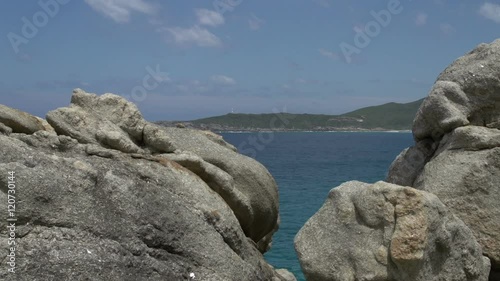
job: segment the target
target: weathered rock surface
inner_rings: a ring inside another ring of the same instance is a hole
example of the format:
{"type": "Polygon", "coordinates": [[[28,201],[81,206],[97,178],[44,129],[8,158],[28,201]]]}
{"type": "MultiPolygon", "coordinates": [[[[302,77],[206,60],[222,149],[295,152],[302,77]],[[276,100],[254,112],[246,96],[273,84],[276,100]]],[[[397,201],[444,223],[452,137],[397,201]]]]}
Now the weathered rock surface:
{"type": "Polygon", "coordinates": [[[473,230],[478,241],[483,247],[483,251],[494,263],[494,267],[498,268],[500,259],[500,143],[500,129],[482,135],[484,130],[492,130],[487,128],[477,127],[465,127],[455,129],[446,140],[447,147],[426,164],[424,169],[415,182],[414,187],[435,194],[457,215],[473,230]],[[495,147],[483,148],[495,144],[495,147]],[[478,150],[478,146],[485,149],[478,150]],[[480,138],[475,141],[474,137],[480,138]],[[474,134],[480,132],[482,134],[474,134]]]}
{"type": "Polygon", "coordinates": [[[275,271],[277,272],[277,274],[286,281],[297,281],[296,277],[290,272],[287,270],[283,269],[279,269],[275,271]]]}
{"type": "Polygon", "coordinates": [[[70,107],[57,109],[47,114],[47,120],[59,135],[66,135],[76,139],[81,143],[94,144],[128,153],[141,153],[168,154],[168,157],[179,160],[181,164],[199,174],[201,169],[197,166],[211,166],[208,172],[204,171],[202,176],[210,179],[207,183],[223,197],[235,213],[245,233],[257,244],[262,252],[266,251],[270,246],[272,234],[278,229],[278,196],[276,183],[267,170],[259,163],[250,158],[237,153],[235,148],[213,133],[181,128],[165,128],[145,121],[135,105],[116,95],[106,94],[99,96],[76,89],[73,94],[70,107]],[[191,154],[190,158],[185,158],[186,152],[191,154]]]}
{"type": "Polygon", "coordinates": [[[412,186],[416,178],[430,159],[432,156],[436,148],[436,144],[430,139],[425,139],[420,141],[413,146],[404,150],[404,151],[400,153],[390,166],[386,181],[389,182],[404,186],[412,186]]]}
{"type": "Polygon", "coordinates": [[[458,59],[442,72],[418,112],[414,120],[413,131],[416,140],[431,138],[438,140],[445,134],[450,132],[455,128],[468,125],[486,126],[492,128],[500,128],[500,39],[488,44],[481,44],[469,53],[458,59]]]}
{"type": "Polygon", "coordinates": [[[56,133],[54,129],[45,119],[35,116],[35,117],[40,123],[43,127],[45,131],[51,132],[52,133],[56,133]]]}
{"type": "Polygon", "coordinates": [[[468,54],[458,59],[441,73],[430,93],[421,106],[414,121],[413,132],[416,145],[401,153],[391,166],[387,181],[397,184],[411,186],[436,194],[445,205],[468,225],[483,248],[484,254],[491,259],[492,270],[500,273],[500,186],[500,49],[500,39],[488,44],[481,44],[468,54]]]}
{"type": "Polygon", "coordinates": [[[6,126],[11,128],[14,133],[25,133],[30,134],[40,130],[44,130],[45,129],[40,121],[35,117],[25,112],[5,106],[0,104],[0,123],[6,126]]]}
{"type": "Polygon", "coordinates": [[[482,251],[469,228],[449,211],[436,196],[427,192],[382,182],[371,185],[359,182],[349,182],[331,190],[328,198],[319,211],[308,221],[295,238],[295,246],[307,281],[338,280],[403,280],[407,281],[416,280],[488,280],[489,260],[482,256],[482,251]]]}
{"type": "Polygon", "coordinates": [[[6,126],[2,123],[0,123],[0,133],[1,133],[5,135],[10,135],[12,133],[12,129],[10,127],[6,126]]]}
{"type": "Polygon", "coordinates": [[[248,236],[258,243],[260,249],[265,250],[270,242],[269,236],[277,230],[278,210],[278,197],[276,185],[271,175],[261,164],[233,151],[229,146],[221,145],[197,131],[192,129],[164,128],[164,132],[168,135],[173,146],[177,148],[179,153],[168,156],[174,157],[182,164],[189,168],[194,167],[193,172],[200,174],[195,162],[184,156],[183,152],[199,155],[198,165],[211,166],[213,169],[205,169],[205,173],[215,180],[209,180],[209,185],[214,186],[214,190],[219,190],[221,195],[232,208],[248,236]],[[233,180],[228,182],[226,176],[218,176],[218,173],[230,175],[233,180]],[[200,159],[207,164],[199,162],[200,159]]]}
{"type": "MultiPolygon", "coordinates": [[[[261,252],[269,247],[270,237],[277,228],[278,218],[278,201],[276,184],[265,168],[252,159],[240,155],[221,139],[193,130],[169,131],[145,121],[136,107],[117,96],[109,94],[98,96],[75,90],[70,107],[49,112],[47,120],[56,132],[47,129],[31,134],[0,134],[0,174],[7,175],[8,171],[15,171],[17,180],[17,261],[16,268],[18,280],[191,280],[189,275],[194,272],[196,280],[264,280],[283,281],[294,280],[282,270],[277,271],[265,262],[261,252]]],[[[0,201],[7,202],[7,178],[2,176],[0,180],[0,201]]],[[[6,220],[0,222],[0,246],[7,248],[6,220]]],[[[7,272],[0,271],[0,280],[8,280],[7,272]]],[[[0,212],[7,218],[6,208],[0,212]]],[[[5,265],[5,254],[1,261],[5,265]]]]}

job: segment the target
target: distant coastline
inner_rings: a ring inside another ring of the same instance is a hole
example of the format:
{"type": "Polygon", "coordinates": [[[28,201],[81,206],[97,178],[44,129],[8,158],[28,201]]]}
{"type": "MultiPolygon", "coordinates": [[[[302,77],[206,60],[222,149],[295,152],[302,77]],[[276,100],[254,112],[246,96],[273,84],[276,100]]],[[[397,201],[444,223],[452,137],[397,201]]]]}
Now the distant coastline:
{"type": "Polygon", "coordinates": [[[211,131],[217,133],[247,133],[270,132],[291,132],[289,133],[297,132],[301,132],[303,133],[308,132],[312,133],[321,132],[327,132],[331,133],[340,132],[373,132],[396,133],[412,133],[411,129],[378,128],[369,128],[343,127],[324,127],[308,129],[280,128],[247,128],[233,127],[221,126],[217,124],[205,124],[199,125],[188,122],[162,121],[160,122],[155,122],[158,124],[167,127],[190,128],[190,129],[205,130],[211,131]]]}
{"type": "Polygon", "coordinates": [[[362,108],[351,112],[340,115],[310,114],[298,114],[282,112],[276,113],[251,114],[235,113],[188,121],[158,121],[157,124],[168,127],[190,128],[204,130],[209,130],[215,132],[263,132],[267,131],[272,132],[408,132],[411,130],[414,117],[423,100],[423,99],[412,102],[403,104],[397,103],[388,103],[381,105],[362,108]]]}
{"type": "Polygon", "coordinates": [[[376,130],[378,129],[370,130],[363,129],[355,130],[347,130],[341,129],[343,130],[213,130],[213,132],[218,133],[412,133],[412,130],[388,130],[384,129],[376,130]]]}

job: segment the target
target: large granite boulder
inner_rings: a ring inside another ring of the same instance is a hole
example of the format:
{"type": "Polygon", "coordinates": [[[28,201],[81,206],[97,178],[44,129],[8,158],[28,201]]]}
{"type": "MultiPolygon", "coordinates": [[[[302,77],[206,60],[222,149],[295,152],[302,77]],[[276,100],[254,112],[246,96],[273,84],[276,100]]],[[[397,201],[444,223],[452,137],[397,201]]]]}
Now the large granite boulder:
{"type": "Polygon", "coordinates": [[[467,226],[444,206],[437,197],[430,193],[414,189],[381,182],[372,185],[353,181],[332,189],[325,203],[315,215],[310,218],[295,238],[295,245],[303,271],[308,281],[387,280],[421,281],[436,280],[488,280],[489,260],[482,255],[481,247],[475,240],[473,234],[467,226]]]}
{"type": "Polygon", "coordinates": [[[268,249],[272,234],[277,230],[278,210],[278,197],[276,184],[270,173],[259,163],[250,158],[235,152],[228,145],[220,145],[213,141],[213,137],[207,137],[207,133],[202,133],[196,130],[167,127],[162,130],[168,135],[173,146],[177,148],[177,152],[166,156],[186,167],[203,178],[209,178],[205,181],[224,198],[239,220],[245,233],[257,243],[263,252],[268,249]],[[215,169],[205,169],[201,171],[202,166],[210,166],[215,169]],[[198,160],[192,159],[193,154],[198,156],[198,160]]]}
{"type": "Polygon", "coordinates": [[[31,134],[37,131],[45,129],[41,121],[35,117],[25,112],[5,106],[0,104],[0,123],[4,123],[2,127],[6,126],[10,128],[15,133],[22,133],[31,134]]]}
{"type": "Polygon", "coordinates": [[[402,152],[392,164],[386,181],[396,184],[410,186],[436,194],[448,208],[468,225],[483,248],[484,254],[490,258],[493,271],[500,271],[500,115],[500,39],[488,44],[481,44],[469,53],[458,59],[441,73],[428,96],[424,101],[414,120],[413,133],[416,142],[414,146],[402,152]]]}
{"type": "MultiPolygon", "coordinates": [[[[0,135],[0,175],[0,200],[7,203],[7,175],[9,171],[16,171],[16,210],[17,280],[257,280],[288,281],[294,279],[285,270],[276,270],[266,263],[261,252],[269,247],[270,237],[277,228],[278,215],[277,186],[265,168],[254,160],[237,154],[232,146],[209,133],[190,130],[170,132],[143,119],[135,106],[119,97],[111,94],[99,96],[75,90],[70,107],[56,110],[48,114],[47,120],[56,132],[47,129],[30,134],[8,132],[0,135]],[[220,155],[203,154],[204,148],[220,155]]],[[[0,223],[0,246],[7,249],[7,221],[3,219],[0,223]]],[[[13,276],[1,270],[0,280],[9,280],[13,276]]],[[[6,217],[7,207],[0,212],[6,217]]],[[[7,261],[5,255],[1,261],[5,265],[7,261]]]]}
{"type": "Polygon", "coordinates": [[[473,125],[500,128],[500,39],[488,44],[481,44],[464,56],[456,60],[439,75],[436,82],[418,111],[413,124],[413,132],[416,140],[431,138],[438,141],[445,134],[460,126],[473,125]]]}
{"type": "Polygon", "coordinates": [[[170,158],[201,176],[207,183],[211,187],[223,197],[234,212],[247,236],[257,243],[263,253],[270,247],[272,234],[278,229],[278,195],[276,183],[265,167],[252,159],[237,153],[235,148],[213,133],[181,128],[167,128],[145,121],[136,106],[117,95],[107,94],[99,96],[76,89],[73,94],[70,107],[56,109],[47,114],[47,120],[58,134],[69,136],[85,144],[94,144],[128,153],[151,154],[165,154],[165,158],[170,158]],[[210,166],[210,169],[202,171],[202,167],[210,166]]]}
{"type": "Polygon", "coordinates": [[[474,231],[477,240],[483,247],[483,251],[492,260],[493,270],[500,270],[500,158],[500,130],[473,126],[455,128],[442,142],[443,146],[433,158],[424,168],[417,178],[413,185],[416,188],[434,193],[456,214],[474,231]]]}

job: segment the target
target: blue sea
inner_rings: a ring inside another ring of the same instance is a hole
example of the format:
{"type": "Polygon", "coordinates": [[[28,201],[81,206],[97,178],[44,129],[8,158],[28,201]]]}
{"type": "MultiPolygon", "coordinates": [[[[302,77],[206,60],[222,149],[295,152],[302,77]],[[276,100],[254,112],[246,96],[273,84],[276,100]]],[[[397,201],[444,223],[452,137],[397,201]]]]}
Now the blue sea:
{"type": "Polygon", "coordinates": [[[301,271],[299,262],[294,249],[293,240],[298,231],[305,223],[322,205],[331,189],[347,181],[356,180],[371,183],[384,179],[391,163],[403,149],[413,144],[411,133],[362,132],[268,132],[266,133],[222,133],[225,140],[239,148],[240,152],[254,158],[266,166],[276,180],[279,186],[281,223],[279,231],[274,235],[272,249],[265,254],[266,260],[276,268],[285,268],[294,273],[299,281],[305,280],[301,271]]]}

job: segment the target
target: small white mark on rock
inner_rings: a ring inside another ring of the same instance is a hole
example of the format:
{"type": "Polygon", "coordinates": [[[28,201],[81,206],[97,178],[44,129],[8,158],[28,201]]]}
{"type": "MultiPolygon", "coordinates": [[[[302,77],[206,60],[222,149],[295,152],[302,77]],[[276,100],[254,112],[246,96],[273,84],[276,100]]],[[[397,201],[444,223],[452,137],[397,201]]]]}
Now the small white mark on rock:
{"type": "Polygon", "coordinates": [[[191,272],[189,275],[190,279],[195,279],[195,274],[191,272]]]}
{"type": "Polygon", "coordinates": [[[91,251],[87,249],[86,250],[88,254],[91,254],[91,251]]]}

